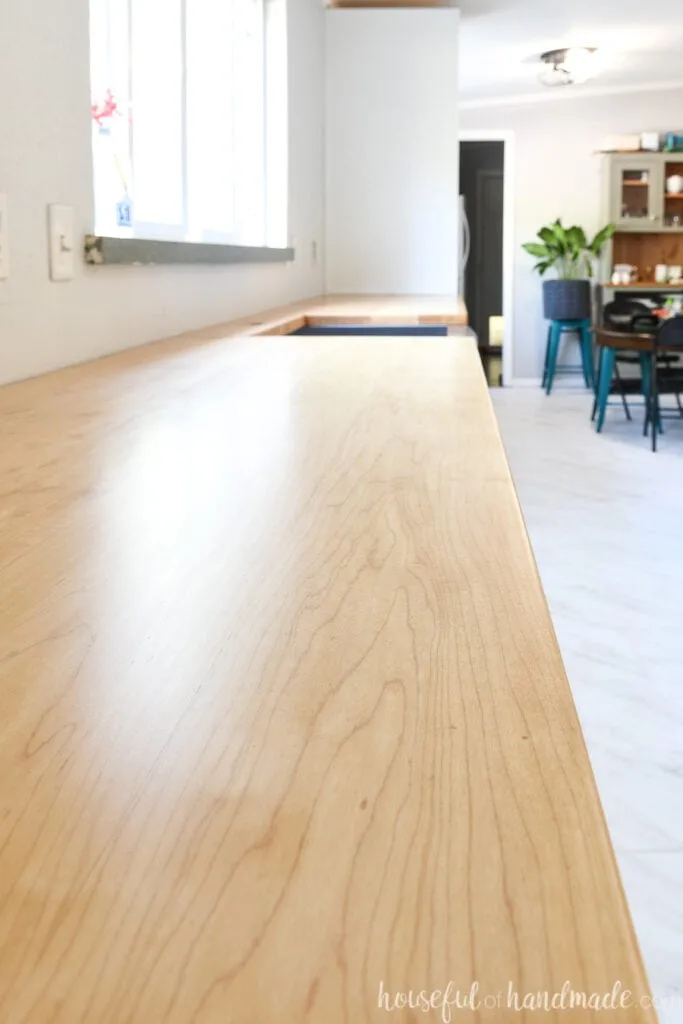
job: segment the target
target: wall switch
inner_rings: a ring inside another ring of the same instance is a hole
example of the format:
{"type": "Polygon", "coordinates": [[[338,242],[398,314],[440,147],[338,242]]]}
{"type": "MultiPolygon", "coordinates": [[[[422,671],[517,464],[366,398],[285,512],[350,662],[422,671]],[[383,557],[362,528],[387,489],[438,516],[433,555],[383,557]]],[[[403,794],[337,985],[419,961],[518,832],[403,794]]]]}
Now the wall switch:
{"type": "Polygon", "coordinates": [[[0,194],[0,280],[6,280],[9,276],[9,236],[8,227],[7,198],[5,194],[0,194]]]}
{"type": "Polygon", "coordinates": [[[53,281],[64,281],[73,279],[75,266],[74,259],[75,255],[74,212],[72,207],[52,204],[48,209],[48,230],[50,265],[50,276],[53,281]]]}
{"type": "Polygon", "coordinates": [[[318,247],[317,240],[313,240],[311,243],[311,262],[315,265],[318,261],[318,247]]]}

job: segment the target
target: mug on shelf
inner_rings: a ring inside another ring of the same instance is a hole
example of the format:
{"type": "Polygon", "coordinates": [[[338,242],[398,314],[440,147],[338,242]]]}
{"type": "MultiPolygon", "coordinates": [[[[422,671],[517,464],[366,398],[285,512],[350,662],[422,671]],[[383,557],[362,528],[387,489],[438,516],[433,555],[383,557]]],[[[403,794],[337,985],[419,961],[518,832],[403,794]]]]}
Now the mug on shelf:
{"type": "Polygon", "coordinates": [[[668,266],[668,277],[669,283],[678,283],[681,279],[683,275],[683,268],[680,266],[668,266]]]}
{"type": "Polygon", "coordinates": [[[671,194],[678,195],[683,193],[683,176],[679,175],[673,175],[667,179],[666,184],[667,193],[671,194]]]}
{"type": "Polygon", "coordinates": [[[669,267],[666,265],[657,265],[655,268],[655,282],[661,284],[667,283],[669,279],[669,267]]]}
{"type": "Polygon", "coordinates": [[[638,268],[636,266],[628,264],[614,264],[614,275],[618,275],[619,281],[614,283],[624,284],[628,284],[637,279],[638,268]]]}

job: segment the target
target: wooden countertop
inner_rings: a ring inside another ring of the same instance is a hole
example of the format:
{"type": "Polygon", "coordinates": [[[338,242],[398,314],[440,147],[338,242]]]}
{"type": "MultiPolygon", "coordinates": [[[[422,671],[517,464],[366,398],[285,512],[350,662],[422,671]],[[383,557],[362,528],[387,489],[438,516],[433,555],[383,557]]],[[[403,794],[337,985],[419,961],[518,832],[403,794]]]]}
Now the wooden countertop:
{"type": "Polygon", "coordinates": [[[251,338],[204,344],[172,341],[0,389],[0,927],[0,1020],[9,1024],[357,1024],[449,1018],[381,1008],[399,992],[480,988],[476,998],[498,1000],[494,1008],[451,1013],[454,1021],[652,1022],[647,985],[583,739],[473,342],[463,338],[251,338]],[[610,1012],[513,1012],[507,991],[559,993],[565,985],[602,996],[619,983],[633,992],[631,1008],[610,1012]]]}
{"type": "Polygon", "coordinates": [[[462,299],[452,296],[371,296],[343,295],[317,297],[262,312],[193,332],[193,337],[207,340],[241,335],[289,334],[303,327],[326,324],[371,325],[422,325],[466,326],[468,322],[467,310],[462,299]]]}
{"type": "Polygon", "coordinates": [[[615,285],[609,282],[602,285],[603,289],[608,289],[616,291],[631,291],[642,290],[653,291],[663,293],[683,290],[683,283],[634,282],[624,285],[615,285]]]}
{"type": "Polygon", "coordinates": [[[309,325],[320,323],[375,324],[380,325],[409,324],[467,325],[467,313],[462,299],[448,296],[417,297],[395,296],[326,296],[306,303],[306,318],[309,325]]]}

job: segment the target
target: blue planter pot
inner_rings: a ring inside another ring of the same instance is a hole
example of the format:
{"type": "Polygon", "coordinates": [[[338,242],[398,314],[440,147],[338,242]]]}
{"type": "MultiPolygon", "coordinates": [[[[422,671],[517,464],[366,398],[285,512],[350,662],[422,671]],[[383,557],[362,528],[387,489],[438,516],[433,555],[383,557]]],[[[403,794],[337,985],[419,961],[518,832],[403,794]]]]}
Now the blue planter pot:
{"type": "Polygon", "coordinates": [[[591,283],[587,280],[548,280],[543,283],[543,293],[544,315],[547,320],[583,320],[591,318],[591,283]]]}

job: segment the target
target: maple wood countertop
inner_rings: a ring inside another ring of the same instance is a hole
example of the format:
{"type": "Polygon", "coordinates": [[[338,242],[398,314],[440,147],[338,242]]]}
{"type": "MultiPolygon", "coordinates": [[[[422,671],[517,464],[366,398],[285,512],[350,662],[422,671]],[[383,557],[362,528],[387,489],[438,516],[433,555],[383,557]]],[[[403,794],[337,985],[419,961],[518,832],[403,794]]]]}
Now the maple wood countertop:
{"type": "Polygon", "coordinates": [[[204,345],[178,339],[4,388],[0,400],[0,1021],[13,1024],[363,1024],[443,1020],[442,1011],[385,1010],[401,993],[479,991],[477,1011],[451,1009],[453,1022],[652,1024],[648,988],[584,742],[493,414],[475,343],[469,338],[385,338],[238,337],[204,345]],[[508,1006],[509,988],[559,998],[566,982],[588,998],[603,997],[619,984],[634,994],[627,1010],[516,1011],[508,1006]]]}
{"type": "Polygon", "coordinates": [[[467,310],[462,299],[454,296],[372,296],[343,295],[317,297],[250,315],[191,333],[193,337],[216,338],[239,335],[288,334],[306,326],[319,326],[324,324],[381,326],[394,325],[439,325],[451,327],[467,326],[468,320],[467,310]]]}

